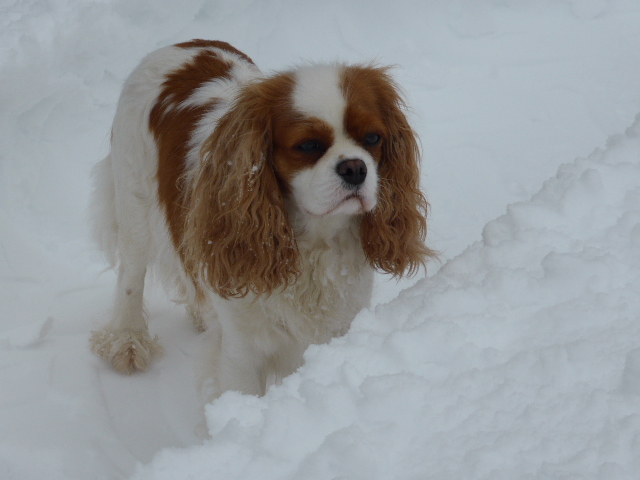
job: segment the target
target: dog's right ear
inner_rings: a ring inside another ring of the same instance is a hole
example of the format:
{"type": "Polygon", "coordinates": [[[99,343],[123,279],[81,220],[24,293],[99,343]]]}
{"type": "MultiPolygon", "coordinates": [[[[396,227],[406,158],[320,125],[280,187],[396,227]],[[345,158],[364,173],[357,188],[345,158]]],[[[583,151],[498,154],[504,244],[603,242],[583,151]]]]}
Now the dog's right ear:
{"type": "Polygon", "coordinates": [[[258,296],[292,284],[300,274],[300,261],[292,227],[289,221],[282,192],[273,170],[272,153],[272,141],[271,94],[278,87],[272,84],[278,77],[247,85],[228,113],[221,118],[215,130],[201,150],[201,163],[192,184],[181,253],[187,270],[197,284],[203,282],[224,298],[244,297],[251,292],[258,296]]]}

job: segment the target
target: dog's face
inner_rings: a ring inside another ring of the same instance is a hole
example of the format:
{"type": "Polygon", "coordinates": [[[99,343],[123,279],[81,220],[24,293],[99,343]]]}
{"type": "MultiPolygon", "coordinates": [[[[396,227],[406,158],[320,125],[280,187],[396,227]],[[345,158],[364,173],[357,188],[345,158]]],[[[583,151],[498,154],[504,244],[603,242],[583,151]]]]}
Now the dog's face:
{"type": "Polygon", "coordinates": [[[315,66],[295,71],[295,86],[291,96],[292,104],[286,115],[281,115],[276,118],[273,126],[274,168],[292,202],[301,213],[315,217],[362,214],[373,210],[377,204],[378,182],[378,168],[387,131],[374,95],[368,95],[359,92],[358,97],[349,100],[344,89],[344,71],[337,66],[315,66]]]}

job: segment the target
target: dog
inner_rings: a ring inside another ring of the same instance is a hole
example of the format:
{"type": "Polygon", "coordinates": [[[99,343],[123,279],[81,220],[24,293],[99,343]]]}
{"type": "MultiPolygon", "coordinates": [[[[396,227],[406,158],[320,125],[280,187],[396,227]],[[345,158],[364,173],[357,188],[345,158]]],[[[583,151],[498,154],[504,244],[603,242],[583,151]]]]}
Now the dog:
{"type": "Polygon", "coordinates": [[[162,347],[149,333],[142,299],[147,269],[153,266],[170,292],[186,305],[189,316],[200,330],[212,324],[217,332],[212,345],[211,382],[214,386],[213,398],[228,390],[257,395],[265,394],[268,379],[280,380],[302,366],[304,349],[346,333],[355,315],[370,304],[375,270],[398,277],[415,274],[434,253],[425,244],[428,204],[419,187],[419,142],[406,117],[406,105],[387,68],[371,65],[311,64],[264,76],[248,56],[223,41],[193,40],[160,49],[146,56],[125,82],[112,127],[110,154],[95,167],[94,228],[99,245],[119,273],[111,322],[91,335],[91,349],[123,373],[145,370],[162,347]]]}

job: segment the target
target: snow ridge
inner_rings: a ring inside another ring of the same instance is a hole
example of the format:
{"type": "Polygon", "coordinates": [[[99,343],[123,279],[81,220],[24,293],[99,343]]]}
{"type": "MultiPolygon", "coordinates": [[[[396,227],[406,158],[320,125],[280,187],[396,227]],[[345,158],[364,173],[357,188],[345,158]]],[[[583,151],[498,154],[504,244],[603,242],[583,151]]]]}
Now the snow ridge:
{"type": "Polygon", "coordinates": [[[530,201],[509,205],[506,214],[485,225],[483,239],[446,264],[435,276],[423,280],[388,304],[360,314],[346,336],[308,350],[304,367],[261,399],[228,392],[207,409],[207,418],[212,439],[197,448],[162,451],[149,466],[139,467],[134,480],[203,478],[238,479],[510,479],[559,478],[568,473],[580,478],[632,478],[639,469],[640,415],[637,408],[640,391],[640,152],[640,118],[625,134],[611,139],[606,148],[562,167],[530,201]]]}

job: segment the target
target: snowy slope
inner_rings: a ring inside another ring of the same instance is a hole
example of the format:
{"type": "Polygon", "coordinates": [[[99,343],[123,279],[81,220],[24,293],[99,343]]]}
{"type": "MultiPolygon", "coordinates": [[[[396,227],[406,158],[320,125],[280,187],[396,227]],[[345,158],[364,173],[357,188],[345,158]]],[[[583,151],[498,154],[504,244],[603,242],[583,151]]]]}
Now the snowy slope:
{"type": "Polygon", "coordinates": [[[149,466],[139,469],[135,479],[390,479],[468,479],[593,478],[638,478],[640,455],[640,118],[624,136],[612,138],[605,150],[563,166],[530,201],[510,205],[505,215],[485,225],[482,240],[445,265],[436,276],[422,281],[390,303],[360,314],[349,333],[329,345],[309,348],[305,367],[260,399],[229,392],[206,410],[212,439],[195,448],[161,452],[149,466]]]}
{"type": "Polygon", "coordinates": [[[411,479],[460,479],[637,478],[640,462],[640,125],[634,119],[640,110],[640,4],[634,0],[498,1],[461,0],[418,2],[348,1],[62,0],[6,0],[0,3],[0,479],[172,478],[411,479]],[[266,71],[286,67],[302,59],[368,61],[397,65],[395,76],[405,89],[424,151],[423,183],[431,203],[430,246],[442,252],[442,262],[430,265],[431,277],[400,285],[380,279],[376,306],[360,314],[347,336],[307,352],[307,366],[260,399],[229,393],[207,408],[205,428],[196,386],[203,342],[183,319],[184,313],[152,285],[147,304],[154,332],[162,337],[167,354],[146,373],[125,378],[114,373],[87,351],[87,335],[107,318],[115,278],[88,240],[86,216],[90,169],[106,151],[109,129],[122,81],[143,55],[156,47],[195,37],[224,39],[246,52],[266,71]]]}

